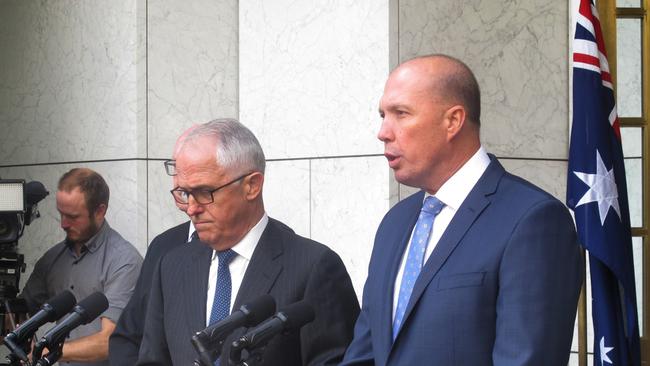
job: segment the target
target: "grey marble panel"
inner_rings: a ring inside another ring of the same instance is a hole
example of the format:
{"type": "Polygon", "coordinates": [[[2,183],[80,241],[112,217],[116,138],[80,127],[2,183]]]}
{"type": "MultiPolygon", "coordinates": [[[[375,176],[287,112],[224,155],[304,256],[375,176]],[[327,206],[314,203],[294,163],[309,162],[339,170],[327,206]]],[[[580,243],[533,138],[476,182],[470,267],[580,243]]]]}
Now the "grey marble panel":
{"type": "Polygon", "coordinates": [[[239,22],[240,56],[240,114],[242,121],[256,133],[267,155],[271,159],[369,154],[381,152],[381,146],[375,137],[379,128],[378,103],[388,71],[389,61],[389,37],[388,0],[352,0],[325,2],[283,0],[270,2],[261,0],[240,2],[239,22]]]}
{"type": "Polygon", "coordinates": [[[138,36],[138,1],[84,2],[65,0],[50,2],[24,1],[4,2],[0,17],[0,47],[3,51],[0,60],[0,122],[3,132],[0,136],[0,149],[1,165],[123,158],[135,158],[139,151],[138,146],[144,144],[143,136],[137,117],[143,98],[137,94],[137,85],[145,80],[136,72],[144,60],[138,50],[143,44],[138,36]]]}
{"type": "Polygon", "coordinates": [[[266,210],[269,216],[279,220],[291,227],[298,234],[307,237],[311,237],[310,222],[310,182],[310,160],[293,160],[291,161],[275,161],[267,162],[264,187],[263,193],[266,210]]]}
{"type": "Polygon", "coordinates": [[[148,56],[148,153],[150,158],[168,158],[171,154],[171,150],[179,133],[194,123],[202,123],[220,117],[238,118],[238,2],[234,0],[192,0],[186,1],[164,0],[149,0],[148,5],[148,38],[147,42],[148,56]]]}
{"type": "Polygon", "coordinates": [[[499,156],[517,157],[566,158],[568,151],[568,39],[567,35],[569,11],[566,1],[528,0],[497,1],[489,0],[446,0],[438,1],[416,0],[401,0],[399,4],[399,38],[400,60],[431,53],[446,53],[465,61],[475,73],[482,90],[482,134],[484,146],[499,156]]]}
{"type": "Polygon", "coordinates": [[[27,270],[21,280],[21,287],[31,272],[36,261],[50,247],[64,239],[65,235],[59,224],[59,217],[56,207],[55,195],[58,179],[71,168],[81,166],[90,168],[101,174],[107,182],[111,192],[109,207],[106,218],[110,225],[135,246],[142,254],[146,250],[146,227],[144,162],[138,161],[121,161],[119,162],[93,163],[32,166],[8,168],[0,168],[0,176],[4,179],[24,179],[28,181],[36,180],[44,184],[50,194],[38,204],[41,217],[37,219],[30,225],[26,227],[23,237],[19,240],[18,251],[25,255],[27,270]]]}
{"type": "Polygon", "coordinates": [[[312,238],[327,245],[338,253],[344,261],[352,279],[357,294],[360,299],[367,274],[367,269],[377,227],[389,207],[389,188],[386,183],[390,177],[384,157],[361,157],[353,158],[318,159],[312,161],[311,173],[312,177],[311,190],[311,216],[312,238]]]}

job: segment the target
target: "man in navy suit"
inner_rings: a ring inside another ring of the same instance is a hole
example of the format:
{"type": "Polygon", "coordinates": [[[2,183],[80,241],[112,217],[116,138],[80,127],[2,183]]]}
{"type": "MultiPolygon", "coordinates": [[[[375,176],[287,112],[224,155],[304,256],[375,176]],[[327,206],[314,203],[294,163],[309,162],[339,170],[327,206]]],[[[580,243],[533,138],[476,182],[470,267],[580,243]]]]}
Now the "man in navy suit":
{"type": "MultiPolygon", "coordinates": [[[[163,257],[154,271],[143,336],[137,365],[190,365],[198,356],[190,342],[192,335],[223,318],[231,311],[267,293],[273,297],[279,310],[295,302],[304,301],[313,306],[315,320],[301,328],[273,338],[263,350],[261,365],[271,366],[314,365],[336,365],[341,361],[346,348],[352,338],[354,323],[359,311],[359,305],[348,274],[339,256],[324,245],[295,234],[290,228],[266,215],[262,194],[265,166],[264,154],[255,136],[243,124],[231,119],[220,119],[196,127],[185,139],[176,156],[176,188],[171,192],[177,202],[187,205],[186,213],[191,218],[200,239],[173,250],[163,257]]],[[[241,327],[227,340],[220,360],[222,366],[228,364],[229,345],[246,331],[241,327]]]]}
{"type": "Polygon", "coordinates": [[[562,203],[529,182],[507,173],[494,156],[487,154],[479,140],[480,96],[478,84],[470,69],[459,60],[443,55],[429,55],[404,62],[389,75],[379,107],[382,123],[378,137],[385,145],[385,155],[397,181],[423,190],[399,203],[386,214],[377,231],[362,303],[362,310],[355,326],[354,338],[346,353],[343,365],[567,365],[583,268],[572,217],[562,203]]]}

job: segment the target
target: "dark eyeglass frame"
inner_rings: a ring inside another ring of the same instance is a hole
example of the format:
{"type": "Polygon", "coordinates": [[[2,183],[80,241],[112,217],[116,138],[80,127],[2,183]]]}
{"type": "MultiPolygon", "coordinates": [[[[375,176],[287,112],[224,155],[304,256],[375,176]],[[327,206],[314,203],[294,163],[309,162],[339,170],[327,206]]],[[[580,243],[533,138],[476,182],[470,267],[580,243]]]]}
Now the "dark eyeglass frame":
{"type": "Polygon", "coordinates": [[[214,202],[214,193],[236,182],[241,180],[247,176],[252,174],[255,172],[249,172],[234,179],[214,189],[204,189],[186,190],[179,187],[175,188],[170,191],[175,201],[180,204],[189,204],[189,196],[194,197],[195,202],[200,205],[206,205],[214,202]],[[200,193],[206,194],[205,195],[209,194],[210,200],[205,202],[201,202],[203,201],[198,199],[195,193],[200,193]],[[180,196],[182,194],[186,194],[188,198],[184,201],[180,196]]]}
{"type": "Polygon", "coordinates": [[[177,175],[176,168],[176,164],[175,160],[171,159],[167,160],[166,160],[163,162],[167,175],[172,176],[173,176],[177,175]]]}

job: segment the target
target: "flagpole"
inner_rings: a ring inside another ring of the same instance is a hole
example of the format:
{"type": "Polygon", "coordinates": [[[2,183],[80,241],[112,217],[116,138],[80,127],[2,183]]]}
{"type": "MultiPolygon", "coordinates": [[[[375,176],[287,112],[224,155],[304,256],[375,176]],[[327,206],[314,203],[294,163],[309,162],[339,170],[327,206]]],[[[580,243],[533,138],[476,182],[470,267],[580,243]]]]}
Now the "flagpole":
{"type": "Polygon", "coordinates": [[[587,366],[588,359],[587,358],[587,317],[586,294],[586,262],[585,258],[586,256],[584,248],[582,251],[582,259],[584,271],[583,272],[583,278],[578,305],[578,356],[579,366],[587,366]]]}

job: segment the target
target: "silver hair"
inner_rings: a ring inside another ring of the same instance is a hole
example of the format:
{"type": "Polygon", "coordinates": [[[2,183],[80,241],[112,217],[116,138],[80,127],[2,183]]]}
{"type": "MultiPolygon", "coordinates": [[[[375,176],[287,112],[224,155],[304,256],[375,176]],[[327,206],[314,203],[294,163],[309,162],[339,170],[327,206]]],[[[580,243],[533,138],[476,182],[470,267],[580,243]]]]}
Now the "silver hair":
{"type": "Polygon", "coordinates": [[[263,173],[265,172],[265,157],[259,141],[249,129],[235,119],[227,118],[221,118],[202,124],[191,130],[183,143],[185,144],[201,137],[212,137],[216,142],[216,163],[229,171],[237,171],[241,174],[248,172],[257,171],[263,173]]]}

